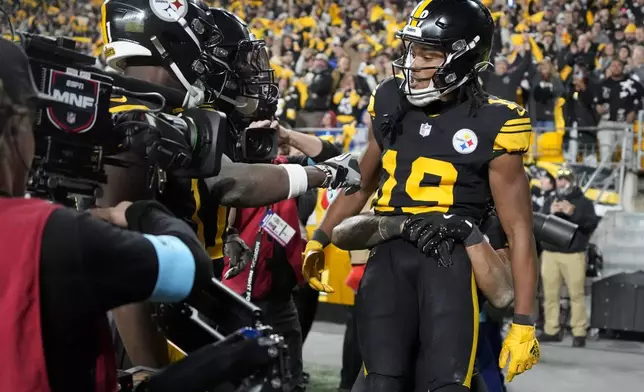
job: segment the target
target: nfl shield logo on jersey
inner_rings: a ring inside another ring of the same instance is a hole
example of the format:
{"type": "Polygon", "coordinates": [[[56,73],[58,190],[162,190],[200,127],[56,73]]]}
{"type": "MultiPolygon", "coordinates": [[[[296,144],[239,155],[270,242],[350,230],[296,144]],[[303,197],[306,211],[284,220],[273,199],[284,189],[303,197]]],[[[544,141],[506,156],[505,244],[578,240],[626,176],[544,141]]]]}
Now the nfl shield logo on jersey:
{"type": "Polygon", "coordinates": [[[476,134],[472,130],[468,129],[461,129],[455,133],[452,140],[454,149],[458,152],[462,154],[469,154],[475,151],[477,147],[478,143],[478,139],[476,134]]]}
{"type": "Polygon", "coordinates": [[[420,126],[419,133],[422,137],[427,137],[431,133],[432,125],[431,125],[427,123],[424,123],[420,126]]]}

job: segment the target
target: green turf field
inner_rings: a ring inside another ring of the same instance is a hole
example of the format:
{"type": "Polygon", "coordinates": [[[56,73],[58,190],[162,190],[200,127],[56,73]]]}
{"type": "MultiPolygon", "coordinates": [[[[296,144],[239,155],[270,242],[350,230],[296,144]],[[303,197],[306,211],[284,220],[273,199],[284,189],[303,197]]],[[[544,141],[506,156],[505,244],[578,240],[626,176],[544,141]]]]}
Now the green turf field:
{"type": "Polygon", "coordinates": [[[340,369],[338,368],[309,364],[305,364],[305,371],[310,374],[310,381],[307,387],[307,392],[336,392],[339,385],[339,379],[340,369]]]}

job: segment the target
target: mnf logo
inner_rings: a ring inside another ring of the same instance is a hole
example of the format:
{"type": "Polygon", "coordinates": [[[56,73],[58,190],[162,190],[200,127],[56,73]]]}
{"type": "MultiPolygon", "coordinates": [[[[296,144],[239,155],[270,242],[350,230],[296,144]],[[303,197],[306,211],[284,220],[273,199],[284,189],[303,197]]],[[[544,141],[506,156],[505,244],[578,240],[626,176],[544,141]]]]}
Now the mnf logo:
{"type": "Polygon", "coordinates": [[[99,90],[99,82],[93,80],[85,79],[56,70],[51,69],[47,93],[60,103],[47,108],[47,115],[52,124],[63,132],[74,134],[87,132],[95,123],[97,115],[99,90]]]}

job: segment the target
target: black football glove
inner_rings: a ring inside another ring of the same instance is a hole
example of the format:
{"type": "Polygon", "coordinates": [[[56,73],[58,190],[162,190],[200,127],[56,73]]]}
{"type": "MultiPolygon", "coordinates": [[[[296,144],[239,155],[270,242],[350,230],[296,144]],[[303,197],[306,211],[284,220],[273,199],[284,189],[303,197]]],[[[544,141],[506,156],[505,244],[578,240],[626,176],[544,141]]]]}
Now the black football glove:
{"type": "Polygon", "coordinates": [[[436,258],[441,264],[446,266],[451,265],[451,255],[455,242],[463,242],[471,234],[474,227],[466,218],[449,215],[445,215],[438,213],[417,214],[408,218],[403,225],[402,237],[413,244],[423,253],[429,256],[436,258]]]}
{"type": "Polygon", "coordinates": [[[224,255],[229,258],[229,269],[224,276],[225,280],[232,278],[242,272],[253,258],[253,252],[235,230],[229,228],[224,245],[224,255]]]}
{"type": "Polygon", "coordinates": [[[164,170],[171,171],[184,168],[189,166],[192,160],[192,148],[188,139],[189,135],[185,121],[181,120],[176,116],[161,114],[152,114],[146,113],[147,122],[151,125],[145,141],[147,148],[148,160],[150,164],[155,165],[164,170]]]}

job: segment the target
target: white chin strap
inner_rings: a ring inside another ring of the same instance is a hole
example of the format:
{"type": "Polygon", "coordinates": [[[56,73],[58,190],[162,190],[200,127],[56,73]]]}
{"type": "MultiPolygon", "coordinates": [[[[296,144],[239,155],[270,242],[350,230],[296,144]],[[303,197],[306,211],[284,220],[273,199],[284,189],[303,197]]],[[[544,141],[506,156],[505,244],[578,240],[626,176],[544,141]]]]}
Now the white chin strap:
{"type": "MultiPolygon", "coordinates": [[[[405,92],[408,100],[412,105],[421,107],[439,99],[457,89],[470,79],[470,75],[466,75],[459,81],[453,84],[449,87],[443,90],[435,89],[433,80],[431,80],[428,86],[422,89],[411,89],[409,82],[405,83],[405,92]]],[[[461,47],[456,47],[457,42],[453,47],[454,52],[448,54],[445,60],[441,66],[444,67],[474,48],[480,40],[480,36],[476,36],[472,41],[466,44],[461,40],[461,47]]],[[[411,70],[413,62],[411,55],[411,46],[405,56],[405,70],[402,72],[407,80],[411,80],[411,70]]],[[[455,79],[455,75],[453,74],[447,76],[455,79]]],[[[447,83],[452,83],[456,80],[451,80],[447,83]]]]}
{"type": "Polygon", "coordinates": [[[257,109],[259,105],[259,101],[257,99],[240,96],[236,98],[232,98],[222,94],[218,96],[218,98],[234,106],[237,111],[244,115],[250,115],[254,113],[257,109]]]}

